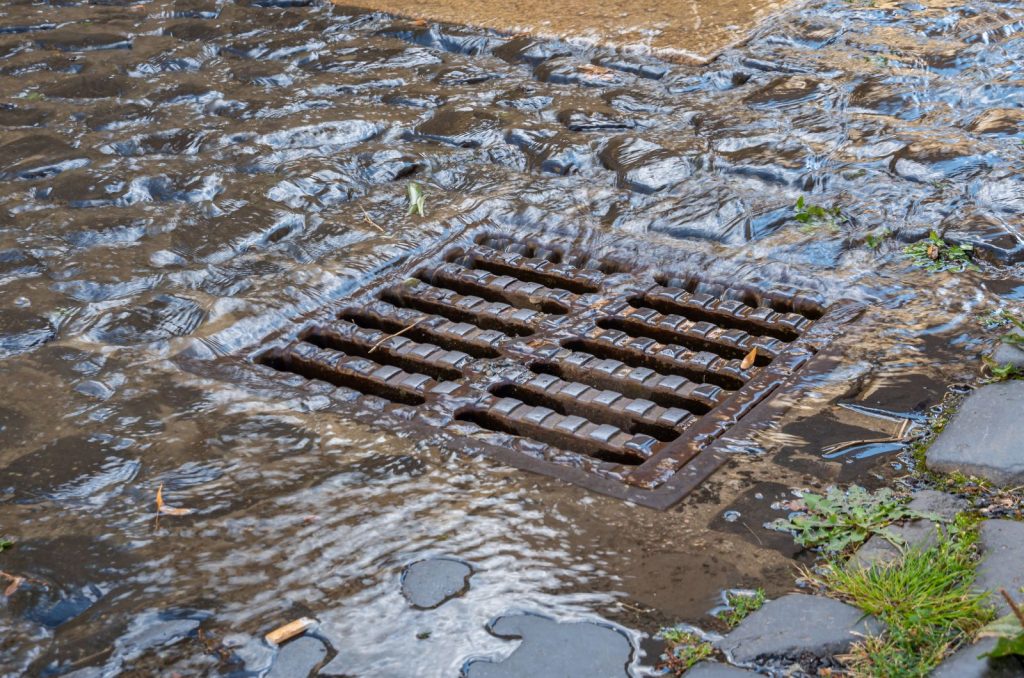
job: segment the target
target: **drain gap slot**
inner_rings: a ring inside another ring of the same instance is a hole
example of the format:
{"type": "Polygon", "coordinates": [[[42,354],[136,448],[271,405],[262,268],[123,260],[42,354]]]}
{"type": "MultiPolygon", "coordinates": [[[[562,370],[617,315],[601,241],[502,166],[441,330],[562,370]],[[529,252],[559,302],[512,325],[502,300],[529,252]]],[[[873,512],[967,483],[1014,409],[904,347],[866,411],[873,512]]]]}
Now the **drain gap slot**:
{"type": "Polygon", "coordinates": [[[503,303],[514,307],[535,310],[554,315],[563,315],[568,313],[569,306],[552,299],[540,297],[537,295],[513,294],[451,274],[443,270],[425,271],[418,272],[415,278],[427,284],[449,290],[465,296],[475,296],[494,303],[503,303]]]}
{"type": "Polygon", "coordinates": [[[422,396],[388,385],[353,372],[343,371],[329,365],[303,360],[293,360],[290,355],[274,351],[257,357],[256,362],[279,372],[295,374],[310,380],[318,380],[340,387],[349,388],[367,396],[377,396],[395,403],[413,406],[423,405],[426,401],[422,396]]]}
{"type": "Polygon", "coordinates": [[[591,443],[541,427],[534,427],[509,420],[487,410],[471,409],[457,413],[454,419],[475,424],[481,428],[489,431],[508,434],[529,439],[595,459],[616,464],[634,466],[640,465],[645,459],[625,454],[591,443]]]}
{"type": "Polygon", "coordinates": [[[576,415],[597,424],[609,424],[631,434],[643,433],[663,442],[669,442],[679,437],[680,432],[669,426],[659,425],[653,422],[639,422],[627,413],[619,414],[595,407],[587,407],[585,403],[573,403],[549,394],[545,393],[516,384],[507,383],[493,386],[488,391],[497,397],[507,397],[515,399],[534,407],[545,407],[565,416],[576,415]]]}
{"type": "Polygon", "coordinates": [[[365,358],[381,364],[391,365],[407,372],[422,374],[440,381],[455,381],[463,376],[459,370],[438,365],[401,355],[383,344],[374,349],[373,345],[366,345],[349,339],[324,328],[315,328],[302,335],[301,340],[321,348],[334,350],[353,356],[365,358]]]}
{"type": "Polygon", "coordinates": [[[711,323],[719,327],[741,330],[753,336],[770,336],[784,342],[791,342],[799,337],[799,333],[786,328],[768,326],[747,321],[724,312],[709,312],[702,308],[679,303],[649,295],[634,296],[628,300],[629,305],[636,309],[651,308],[663,314],[675,314],[692,321],[702,321],[711,323]]]}
{"type": "Polygon", "coordinates": [[[502,261],[473,255],[455,259],[454,263],[478,270],[483,270],[498,275],[505,275],[513,277],[525,282],[536,283],[552,289],[562,289],[577,294],[594,293],[600,290],[599,285],[583,280],[576,280],[551,273],[543,272],[532,268],[515,266],[502,261]]]}
{"type": "Polygon", "coordinates": [[[640,384],[619,379],[607,377],[599,373],[574,369],[561,363],[540,361],[530,364],[530,370],[537,374],[548,374],[566,381],[575,381],[594,388],[615,390],[630,398],[641,398],[649,400],[664,408],[679,408],[696,415],[704,415],[712,409],[705,403],[691,399],[669,390],[648,388],[640,384]]]}
{"type": "Polygon", "coordinates": [[[524,324],[514,323],[504,319],[477,313],[457,307],[443,301],[406,292],[400,292],[394,288],[383,291],[379,299],[398,307],[415,310],[443,317],[454,322],[464,322],[472,324],[482,329],[495,330],[510,336],[528,336],[534,334],[534,329],[524,324]]]}
{"type": "Polygon", "coordinates": [[[776,312],[797,314],[813,321],[820,319],[825,314],[825,308],[817,301],[803,294],[789,295],[777,290],[763,290],[751,285],[729,285],[704,279],[691,273],[680,277],[663,273],[654,275],[655,282],[664,287],[682,289],[690,293],[703,293],[715,297],[738,301],[752,308],[767,307],[776,312]]]}
{"type": "MultiPolygon", "coordinates": [[[[739,348],[686,335],[677,331],[620,317],[607,317],[596,321],[599,328],[617,330],[635,338],[649,338],[665,344],[675,344],[696,351],[704,351],[716,354],[727,359],[743,359],[747,352],[739,348]]],[[[765,366],[771,363],[772,358],[760,350],[755,360],[755,366],[765,366]]]]}
{"type": "Polygon", "coordinates": [[[436,345],[446,350],[455,350],[463,352],[479,359],[489,359],[498,357],[500,353],[497,349],[461,340],[437,331],[427,323],[418,322],[409,329],[409,325],[397,319],[375,314],[355,312],[343,312],[338,319],[355,324],[362,328],[382,331],[391,334],[403,333],[400,335],[420,343],[427,343],[436,345]]]}
{"type": "Polygon", "coordinates": [[[697,367],[689,368],[641,351],[622,348],[603,342],[582,338],[577,338],[562,343],[564,348],[589,354],[598,358],[617,360],[633,368],[648,368],[660,374],[681,376],[696,383],[708,383],[730,391],[738,390],[745,382],[740,378],[719,372],[703,370],[697,367]]]}

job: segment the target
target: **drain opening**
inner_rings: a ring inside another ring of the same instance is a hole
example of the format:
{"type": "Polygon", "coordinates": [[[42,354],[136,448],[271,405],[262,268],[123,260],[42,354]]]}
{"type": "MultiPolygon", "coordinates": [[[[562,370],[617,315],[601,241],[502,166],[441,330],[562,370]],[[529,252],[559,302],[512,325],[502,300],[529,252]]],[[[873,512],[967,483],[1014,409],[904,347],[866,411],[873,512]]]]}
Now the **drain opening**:
{"type": "Polygon", "coordinates": [[[455,419],[474,424],[484,430],[512,435],[533,440],[553,446],[553,447],[614,464],[636,466],[645,462],[644,457],[626,452],[607,448],[599,443],[587,440],[582,440],[569,433],[562,433],[556,429],[533,425],[518,421],[514,421],[488,410],[474,408],[457,413],[455,419]]]}
{"type": "Polygon", "coordinates": [[[536,283],[552,289],[562,289],[577,294],[594,293],[600,291],[600,285],[589,281],[576,279],[519,265],[515,265],[498,259],[469,254],[465,256],[454,258],[451,262],[467,268],[486,271],[499,276],[510,276],[522,281],[536,283]]]}
{"type": "MultiPolygon", "coordinates": [[[[742,359],[748,354],[750,349],[742,346],[731,345],[718,341],[709,340],[687,334],[678,330],[640,321],[627,317],[607,317],[599,320],[597,324],[599,328],[616,330],[637,338],[649,338],[665,344],[675,344],[696,351],[704,351],[716,354],[724,358],[735,359],[742,359]]],[[[774,357],[760,346],[755,361],[755,366],[767,366],[774,357]]]]}
{"type": "Polygon", "coordinates": [[[769,336],[788,343],[798,338],[800,334],[796,329],[765,322],[754,322],[746,318],[736,316],[729,312],[709,310],[698,303],[689,304],[671,300],[654,294],[645,294],[632,297],[628,300],[629,305],[636,309],[651,308],[663,314],[675,314],[692,321],[706,322],[725,328],[741,330],[753,336],[769,336]]]}
{"type": "Polygon", "coordinates": [[[517,240],[507,236],[485,233],[476,237],[474,242],[478,245],[495,250],[519,254],[529,259],[542,259],[555,264],[562,263],[564,255],[560,249],[546,246],[534,240],[517,240]]]}
{"type": "Polygon", "coordinates": [[[317,380],[356,391],[366,396],[378,396],[395,403],[414,406],[421,406],[426,402],[423,396],[353,371],[343,370],[331,365],[303,360],[297,360],[291,355],[272,351],[256,357],[256,362],[279,372],[295,374],[310,380],[317,380]]]}
{"type": "Polygon", "coordinates": [[[695,274],[672,275],[664,273],[654,275],[655,282],[663,287],[681,289],[692,294],[702,293],[714,297],[738,301],[752,308],[766,307],[779,313],[790,313],[802,316],[812,321],[818,320],[824,316],[826,309],[820,302],[802,294],[787,294],[771,290],[758,288],[752,285],[734,284],[727,285],[720,282],[706,280],[695,274]]]}
{"type": "Polygon", "coordinates": [[[662,388],[648,386],[644,383],[608,376],[599,372],[582,369],[563,363],[540,361],[530,365],[530,370],[537,374],[547,374],[566,381],[575,381],[597,389],[616,390],[626,396],[632,398],[649,400],[662,407],[683,409],[693,414],[700,415],[708,413],[714,405],[705,399],[679,392],[673,388],[662,388]]]}
{"type": "MultiPolygon", "coordinates": [[[[569,305],[547,296],[556,291],[545,287],[526,291],[522,286],[529,284],[510,280],[503,285],[499,282],[501,277],[496,277],[491,281],[483,282],[479,279],[470,275],[472,270],[459,265],[450,264],[428,271],[421,271],[415,276],[425,283],[450,290],[466,296],[476,296],[487,301],[507,304],[518,308],[535,310],[554,315],[563,315],[569,312],[569,305]]],[[[533,287],[541,287],[533,282],[533,287]]],[[[503,276],[509,279],[513,276],[503,276]]]]}
{"type": "MultiPolygon", "coordinates": [[[[390,365],[410,373],[426,375],[440,381],[453,381],[461,378],[462,374],[458,369],[437,364],[425,359],[408,355],[409,352],[400,353],[385,343],[362,343],[326,327],[317,327],[302,335],[301,340],[323,349],[330,349],[351,356],[366,358],[382,364],[390,365]]],[[[417,347],[441,349],[428,344],[418,344],[417,347]]]]}
{"type": "Polygon", "coordinates": [[[643,433],[661,442],[669,442],[679,437],[680,431],[672,427],[654,422],[639,421],[627,411],[613,412],[592,406],[588,407],[585,403],[567,401],[552,395],[516,384],[499,384],[490,388],[489,392],[500,398],[512,398],[534,407],[544,407],[564,416],[577,416],[597,424],[608,424],[631,434],[643,433]]]}
{"type": "Polygon", "coordinates": [[[415,342],[433,344],[447,350],[460,351],[479,359],[499,358],[500,352],[497,348],[459,339],[450,335],[440,332],[425,322],[427,318],[423,317],[410,323],[378,314],[348,311],[339,315],[339,319],[356,325],[365,329],[377,330],[392,334],[399,334],[415,342]]]}
{"type": "MultiPolygon", "coordinates": [[[[731,374],[706,364],[696,364],[689,366],[659,354],[652,354],[602,341],[582,338],[563,341],[562,346],[567,349],[584,353],[603,359],[617,360],[632,368],[646,368],[665,375],[676,375],[697,383],[708,383],[730,391],[738,390],[746,382],[739,376],[741,372],[737,363],[736,374],[731,374]]],[[[718,363],[724,362],[719,358],[718,363]]]]}
{"type": "MultiPolygon", "coordinates": [[[[422,282],[421,285],[442,294],[435,296],[419,295],[416,291],[403,288],[391,288],[381,293],[381,299],[395,306],[440,316],[452,321],[470,323],[480,328],[498,331],[511,336],[528,336],[534,334],[535,329],[527,323],[508,317],[499,317],[497,313],[484,313],[456,305],[452,300],[444,298],[441,289],[422,282]]],[[[505,308],[512,308],[505,304],[505,308]]]]}

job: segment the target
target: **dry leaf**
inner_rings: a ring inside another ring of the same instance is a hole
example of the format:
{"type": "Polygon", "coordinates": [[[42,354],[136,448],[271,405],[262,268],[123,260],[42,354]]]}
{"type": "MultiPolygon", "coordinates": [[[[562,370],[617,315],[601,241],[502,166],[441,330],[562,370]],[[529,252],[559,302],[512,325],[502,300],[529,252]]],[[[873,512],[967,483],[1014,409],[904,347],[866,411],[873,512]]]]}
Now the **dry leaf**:
{"type": "Polygon", "coordinates": [[[4,590],[3,595],[6,597],[10,597],[17,591],[21,584],[25,581],[24,577],[12,575],[4,572],[0,572],[0,576],[7,579],[11,582],[4,590]]]}
{"type": "Polygon", "coordinates": [[[757,355],[757,348],[755,347],[745,356],[740,365],[741,370],[745,370],[750,369],[754,365],[757,355]]]}
{"type": "Polygon", "coordinates": [[[940,254],[938,246],[934,244],[930,244],[927,249],[927,255],[929,259],[934,260],[938,259],[940,254]]]}
{"type": "Polygon", "coordinates": [[[184,508],[170,507],[165,504],[162,495],[163,482],[161,483],[158,489],[156,500],[157,510],[158,514],[169,515],[187,515],[192,513],[193,509],[184,508]]]}
{"type": "Polygon", "coordinates": [[[279,645],[303,633],[313,627],[317,624],[316,620],[304,617],[290,622],[271,631],[265,635],[266,641],[272,645],[279,645]]]}
{"type": "Polygon", "coordinates": [[[614,72],[609,68],[593,64],[583,64],[579,70],[584,74],[607,80],[614,78],[614,72]]]}

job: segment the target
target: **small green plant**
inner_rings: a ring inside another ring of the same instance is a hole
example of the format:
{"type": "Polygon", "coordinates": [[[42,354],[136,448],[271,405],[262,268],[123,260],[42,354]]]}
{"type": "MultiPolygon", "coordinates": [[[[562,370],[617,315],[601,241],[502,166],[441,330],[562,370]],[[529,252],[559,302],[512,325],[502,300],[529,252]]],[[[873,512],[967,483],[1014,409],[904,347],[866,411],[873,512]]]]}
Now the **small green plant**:
{"type": "Polygon", "coordinates": [[[40,92],[36,91],[32,91],[25,95],[25,99],[29,101],[41,101],[45,99],[45,95],[40,92]]]}
{"type": "Polygon", "coordinates": [[[420,185],[415,182],[410,182],[408,186],[408,215],[419,214],[420,217],[425,217],[425,195],[420,185]]]}
{"type": "Polygon", "coordinates": [[[835,559],[816,572],[804,571],[805,578],[883,622],[887,630],[856,643],[845,660],[855,676],[925,677],[953,647],[970,639],[994,615],[986,602],[987,593],[974,591],[976,556],[976,532],[969,520],[955,521],[947,533],[939,531],[939,542],[932,548],[909,550],[893,563],[875,565],[869,568],[835,559]]]}
{"type": "Polygon", "coordinates": [[[882,243],[892,235],[892,231],[888,228],[884,228],[876,233],[869,233],[865,238],[866,245],[871,249],[876,250],[880,247],[882,243]]]}
{"type": "Polygon", "coordinates": [[[934,229],[926,239],[905,247],[903,251],[905,256],[911,260],[914,264],[931,272],[938,272],[948,270],[955,270],[961,272],[968,270],[979,270],[970,258],[974,247],[969,244],[952,245],[943,240],[934,229]]]}
{"type": "Polygon", "coordinates": [[[1004,343],[1024,349],[1024,321],[1004,311],[1001,314],[1001,318],[1014,327],[1016,331],[1012,331],[1003,335],[1001,338],[1004,343]]]}
{"type": "Polygon", "coordinates": [[[835,232],[839,230],[839,226],[847,220],[838,206],[826,207],[806,202],[804,196],[800,195],[794,207],[794,219],[804,225],[803,230],[810,232],[819,227],[826,227],[831,231],[835,232]]]}
{"type": "Polygon", "coordinates": [[[665,628],[660,631],[661,637],[666,641],[667,650],[662,668],[667,669],[671,676],[681,676],[695,664],[710,657],[715,653],[712,645],[695,634],[675,628],[665,628]]]}
{"type": "Polygon", "coordinates": [[[13,542],[8,540],[0,539],[0,553],[7,549],[12,547],[14,544],[13,542]]]}
{"type": "Polygon", "coordinates": [[[1013,599],[1005,589],[1000,589],[1001,594],[1011,608],[1011,614],[996,620],[984,628],[979,632],[978,637],[994,637],[998,639],[994,648],[983,656],[998,658],[1009,656],[1024,656],[1024,608],[1017,603],[1013,599]]]}
{"type": "Polygon", "coordinates": [[[732,629],[748,616],[762,607],[765,601],[765,593],[763,589],[759,588],[753,591],[728,591],[725,599],[730,608],[717,613],[717,617],[722,620],[732,629]]]}
{"type": "Polygon", "coordinates": [[[807,548],[818,547],[826,553],[837,554],[857,546],[873,535],[879,535],[899,547],[903,546],[902,539],[886,528],[896,521],[913,518],[925,518],[941,521],[940,517],[910,509],[891,490],[884,488],[872,494],[862,487],[854,486],[845,492],[837,488],[830,488],[824,496],[811,493],[804,494],[805,512],[788,519],[780,519],[771,524],[773,528],[780,531],[790,531],[798,544],[807,548]]]}
{"type": "Polygon", "coordinates": [[[1011,363],[1000,364],[988,356],[983,356],[982,360],[988,371],[991,376],[990,382],[999,382],[1024,377],[1024,373],[1015,365],[1011,363]]]}

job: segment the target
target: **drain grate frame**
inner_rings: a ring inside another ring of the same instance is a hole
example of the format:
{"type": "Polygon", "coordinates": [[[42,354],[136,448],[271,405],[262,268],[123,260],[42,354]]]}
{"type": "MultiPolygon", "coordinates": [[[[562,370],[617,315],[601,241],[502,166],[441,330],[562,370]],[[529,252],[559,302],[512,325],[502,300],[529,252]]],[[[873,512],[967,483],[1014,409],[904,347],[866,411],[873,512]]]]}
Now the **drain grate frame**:
{"type": "MultiPolygon", "coordinates": [[[[253,386],[328,396],[332,409],[354,418],[408,432],[647,507],[665,510],[684,498],[731,456],[725,440],[771,417],[764,402],[800,376],[815,374],[815,356],[864,310],[860,304],[844,299],[827,305],[819,296],[780,284],[722,282],[703,273],[704,265],[680,248],[669,247],[652,257],[649,244],[637,239],[515,233],[483,227],[445,241],[379,275],[340,300],[298,320],[242,353],[217,359],[213,372],[253,386]],[[743,359],[756,349],[754,364],[745,368],[743,359]]],[[[189,367],[209,375],[210,365],[189,367]]]]}

